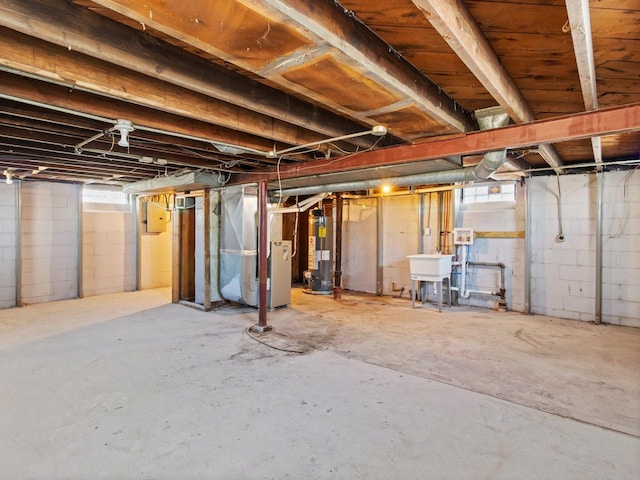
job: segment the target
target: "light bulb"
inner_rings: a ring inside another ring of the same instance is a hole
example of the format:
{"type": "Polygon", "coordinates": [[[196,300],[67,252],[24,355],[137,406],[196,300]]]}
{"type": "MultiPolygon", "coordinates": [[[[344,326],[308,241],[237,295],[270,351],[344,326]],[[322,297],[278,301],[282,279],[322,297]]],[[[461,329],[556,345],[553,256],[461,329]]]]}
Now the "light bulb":
{"type": "Polygon", "coordinates": [[[129,143],[128,138],[129,133],[133,131],[134,129],[132,122],[128,120],[119,119],[117,123],[114,127],[114,129],[118,130],[122,138],[118,141],[118,145],[122,147],[129,147],[129,143]]]}

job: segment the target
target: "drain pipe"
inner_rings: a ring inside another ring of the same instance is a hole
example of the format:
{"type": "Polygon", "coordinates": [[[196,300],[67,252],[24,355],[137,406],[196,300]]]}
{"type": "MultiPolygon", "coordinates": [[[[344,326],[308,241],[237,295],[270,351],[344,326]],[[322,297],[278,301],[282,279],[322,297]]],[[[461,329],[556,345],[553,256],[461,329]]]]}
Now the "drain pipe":
{"type": "MultiPolygon", "coordinates": [[[[500,298],[498,305],[498,311],[506,311],[507,307],[505,295],[506,291],[505,284],[505,264],[501,262],[467,262],[467,264],[472,266],[493,267],[500,268],[500,286],[499,293],[492,292],[488,294],[494,295],[498,295],[500,298]]],[[[487,293],[485,292],[480,292],[472,290],[467,290],[467,292],[472,293],[487,293]]]]}

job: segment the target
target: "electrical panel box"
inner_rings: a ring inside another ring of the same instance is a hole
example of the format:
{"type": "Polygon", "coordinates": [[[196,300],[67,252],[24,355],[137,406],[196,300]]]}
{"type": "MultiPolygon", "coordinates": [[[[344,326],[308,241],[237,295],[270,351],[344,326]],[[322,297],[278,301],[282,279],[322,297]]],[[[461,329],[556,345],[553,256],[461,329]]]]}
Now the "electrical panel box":
{"type": "Polygon", "coordinates": [[[454,234],[454,244],[459,245],[473,245],[474,241],[474,232],[473,228],[454,228],[453,232],[454,234]]]}
{"type": "Polygon", "coordinates": [[[146,233],[162,233],[166,231],[167,215],[168,215],[166,210],[160,206],[149,202],[142,202],[142,221],[146,233]]]}

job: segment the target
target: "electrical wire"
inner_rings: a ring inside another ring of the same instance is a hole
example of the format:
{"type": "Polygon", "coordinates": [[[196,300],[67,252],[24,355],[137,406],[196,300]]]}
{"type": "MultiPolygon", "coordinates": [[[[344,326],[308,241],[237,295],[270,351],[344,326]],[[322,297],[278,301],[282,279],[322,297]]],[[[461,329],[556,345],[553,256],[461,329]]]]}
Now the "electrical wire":
{"type": "Polygon", "coordinates": [[[559,240],[564,238],[563,230],[562,213],[562,195],[560,179],[560,174],[556,172],[556,176],[558,192],[558,216],[559,228],[559,232],[557,237],[559,240]]]}
{"type": "Polygon", "coordinates": [[[246,332],[250,338],[272,349],[288,353],[303,354],[308,353],[305,351],[289,349],[282,348],[271,345],[261,340],[255,336],[251,334],[251,327],[247,327],[246,332]]]}
{"type": "Polygon", "coordinates": [[[628,219],[628,209],[629,205],[628,196],[628,185],[631,178],[636,171],[640,167],[640,163],[632,170],[626,175],[623,181],[623,204],[624,204],[622,217],[620,223],[620,225],[615,234],[609,235],[609,238],[615,239],[620,237],[622,235],[628,219]]]}

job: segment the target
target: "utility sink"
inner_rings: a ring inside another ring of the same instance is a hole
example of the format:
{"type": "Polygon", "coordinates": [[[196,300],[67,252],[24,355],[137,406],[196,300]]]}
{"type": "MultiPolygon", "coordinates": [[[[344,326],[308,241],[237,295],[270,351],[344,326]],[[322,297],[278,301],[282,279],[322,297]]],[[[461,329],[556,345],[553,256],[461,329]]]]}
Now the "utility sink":
{"type": "Polygon", "coordinates": [[[444,277],[448,277],[451,273],[452,259],[453,255],[433,254],[417,254],[413,255],[409,255],[408,257],[410,265],[410,272],[412,279],[423,280],[430,280],[435,281],[440,280],[444,277]]]}
{"type": "MultiPolygon", "coordinates": [[[[442,312],[443,280],[447,279],[449,299],[448,304],[451,305],[451,292],[450,279],[453,255],[433,254],[417,254],[406,256],[409,260],[412,285],[411,292],[412,304],[412,308],[415,307],[416,284],[420,282],[435,282],[438,298],[438,310],[442,312]]],[[[426,288],[423,290],[422,303],[425,303],[426,297],[426,288]]]]}

